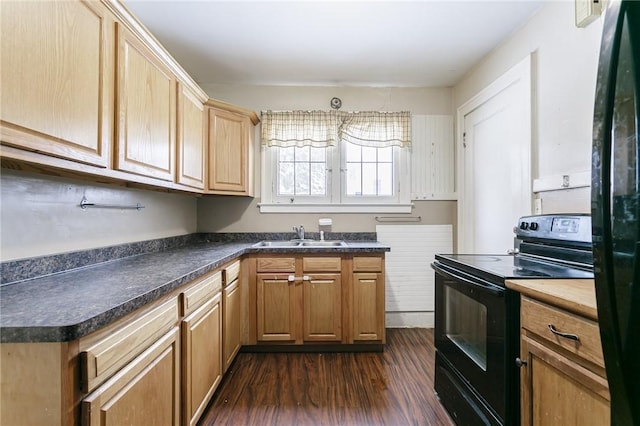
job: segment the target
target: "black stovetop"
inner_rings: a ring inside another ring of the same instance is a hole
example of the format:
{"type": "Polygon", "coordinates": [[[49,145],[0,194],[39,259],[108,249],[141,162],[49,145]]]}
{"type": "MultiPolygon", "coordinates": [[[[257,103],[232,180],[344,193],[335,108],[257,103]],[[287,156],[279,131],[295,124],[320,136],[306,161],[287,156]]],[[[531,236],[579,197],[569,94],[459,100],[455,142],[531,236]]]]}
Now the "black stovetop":
{"type": "Polygon", "coordinates": [[[435,256],[436,262],[463,270],[474,275],[481,272],[484,277],[495,283],[504,286],[504,279],[524,279],[547,278],[558,279],[581,278],[593,278],[593,272],[587,268],[583,269],[556,263],[548,262],[518,254],[514,255],[485,255],[463,254],[439,254],[435,256]]]}

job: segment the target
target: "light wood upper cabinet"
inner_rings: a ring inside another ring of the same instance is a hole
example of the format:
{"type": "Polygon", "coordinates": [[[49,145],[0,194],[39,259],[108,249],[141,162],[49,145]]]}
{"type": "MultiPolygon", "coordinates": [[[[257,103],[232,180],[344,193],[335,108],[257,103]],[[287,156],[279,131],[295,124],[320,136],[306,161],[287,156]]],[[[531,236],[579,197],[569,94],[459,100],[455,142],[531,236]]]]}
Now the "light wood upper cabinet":
{"type": "Polygon", "coordinates": [[[206,162],[205,137],[205,115],[203,101],[186,85],[178,83],[178,91],[177,162],[177,169],[176,182],[199,189],[204,189],[205,183],[205,166],[206,162]]]}
{"type": "Polygon", "coordinates": [[[250,117],[216,108],[209,108],[209,116],[208,120],[209,130],[208,147],[209,145],[208,188],[211,193],[235,195],[253,196],[253,126],[250,117]]]}
{"type": "Polygon", "coordinates": [[[3,144],[102,167],[110,167],[113,130],[114,20],[101,2],[59,1],[44,2],[8,1],[2,3],[0,30],[0,51],[2,67],[0,86],[0,136],[3,144]]]}
{"type": "Polygon", "coordinates": [[[170,181],[174,180],[176,141],[176,79],[169,69],[160,61],[158,57],[133,34],[121,25],[117,25],[117,142],[116,169],[146,176],[170,181]]]}

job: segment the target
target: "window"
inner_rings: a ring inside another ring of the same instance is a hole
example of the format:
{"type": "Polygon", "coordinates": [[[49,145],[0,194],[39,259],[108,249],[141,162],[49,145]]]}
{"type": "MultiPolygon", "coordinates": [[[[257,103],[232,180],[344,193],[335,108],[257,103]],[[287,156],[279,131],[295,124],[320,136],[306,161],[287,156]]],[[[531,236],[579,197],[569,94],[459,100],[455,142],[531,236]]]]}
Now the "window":
{"type": "MultiPolygon", "coordinates": [[[[401,137],[408,141],[407,135],[397,131],[399,126],[393,120],[388,127],[385,114],[400,114],[396,113],[368,113],[367,117],[355,116],[362,113],[310,112],[314,117],[295,110],[289,118],[285,112],[277,112],[272,118],[263,116],[262,143],[263,147],[262,200],[260,207],[262,212],[279,211],[315,212],[346,211],[390,212],[410,212],[409,163],[408,148],[402,147],[401,137]],[[383,120],[378,119],[383,114],[383,120]]],[[[402,113],[405,118],[410,113],[402,113]]]]}

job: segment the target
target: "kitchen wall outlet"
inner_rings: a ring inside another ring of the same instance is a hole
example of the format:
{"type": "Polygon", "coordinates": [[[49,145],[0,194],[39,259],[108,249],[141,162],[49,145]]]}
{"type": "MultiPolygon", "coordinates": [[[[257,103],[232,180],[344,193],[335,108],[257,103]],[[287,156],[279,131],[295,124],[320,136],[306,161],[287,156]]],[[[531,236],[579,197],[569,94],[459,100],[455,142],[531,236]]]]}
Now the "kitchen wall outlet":
{"type": "Polygon", "coordinates": [[[534,214],[538,215],[542,214],[542,199],[540,198],[536,198],[534,204],[534,214]]]}

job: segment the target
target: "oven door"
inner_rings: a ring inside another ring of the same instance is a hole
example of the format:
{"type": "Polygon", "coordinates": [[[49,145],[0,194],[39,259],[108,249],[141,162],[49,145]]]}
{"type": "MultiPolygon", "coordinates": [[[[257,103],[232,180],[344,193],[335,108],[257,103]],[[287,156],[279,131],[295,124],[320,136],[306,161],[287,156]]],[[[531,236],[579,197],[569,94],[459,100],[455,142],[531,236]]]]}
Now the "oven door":
{"type": "MultiPolygon", "coordinates": [[[[445,368],[456,371],[450,377],[462,377],[461,383],[455,385],[461,393],[463,388],[471,388],[462,399],[467,401],[480,399],[482,404],[486,405],[501,419],[500,424],[505,420],[506,364],[506,341],[505,337],[506,319],[506,304],[505,289],[480,278],[436,262],[432,265],[436,273],[435,347],[439,356],[448,362],[441,362],[445,368]]],[[[476,411],[484,407],[471,407],[476,411]]]]}

